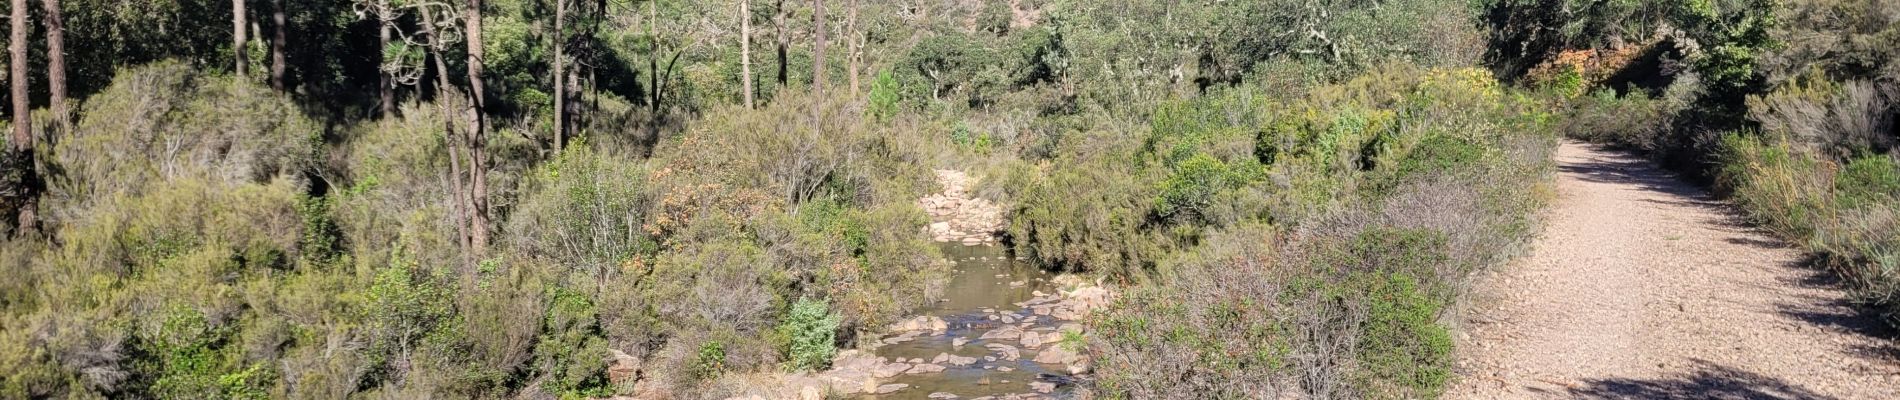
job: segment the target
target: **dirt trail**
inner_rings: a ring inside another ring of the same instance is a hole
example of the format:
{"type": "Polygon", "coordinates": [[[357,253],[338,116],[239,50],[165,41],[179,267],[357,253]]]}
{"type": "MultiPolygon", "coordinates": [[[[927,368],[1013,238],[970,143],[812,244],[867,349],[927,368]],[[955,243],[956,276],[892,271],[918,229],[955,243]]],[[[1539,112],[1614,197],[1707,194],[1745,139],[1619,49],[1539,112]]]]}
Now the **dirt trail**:
{"type": "Polygon", "coordinates": [[[1483,279],[1461,341],[1460,375],[1445,397],[1456,399],[1584,398],[1845,399],[1900,399],[1900,360],[1881,323],[1856,314],[1828,274],[1802,267],[1803,253],[1760,231],[1746,227],[1728,206],[1712,199],[1702,190],[1631,155],[1567,141],[1559,150],[1558,195],[1546,217],[1546,231],[1526,258],[1483,279]]]}

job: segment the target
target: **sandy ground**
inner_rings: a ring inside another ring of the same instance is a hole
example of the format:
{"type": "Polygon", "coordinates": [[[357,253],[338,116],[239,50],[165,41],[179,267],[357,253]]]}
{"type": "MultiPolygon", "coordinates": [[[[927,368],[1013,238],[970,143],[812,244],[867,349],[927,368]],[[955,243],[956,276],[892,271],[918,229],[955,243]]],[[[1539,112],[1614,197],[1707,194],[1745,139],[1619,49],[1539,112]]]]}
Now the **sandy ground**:
{"type": "Polygon", "coordinates": [[[1627,398],[1762,399],[1900,399],[1900,354],[1883,324],[1856,313],[1829,274],[1804,267],[1803,253],[1760,231],[1747,227],[1729,206],[1709,198],[1703,190],[1630,155],[1567,141],[1559,150],[1558,196],[1545,217],[1545,232],[1527,257],[1482,279],[1461,337],[1460,375],[1444,397],[1455,399],[1627,398]]]}

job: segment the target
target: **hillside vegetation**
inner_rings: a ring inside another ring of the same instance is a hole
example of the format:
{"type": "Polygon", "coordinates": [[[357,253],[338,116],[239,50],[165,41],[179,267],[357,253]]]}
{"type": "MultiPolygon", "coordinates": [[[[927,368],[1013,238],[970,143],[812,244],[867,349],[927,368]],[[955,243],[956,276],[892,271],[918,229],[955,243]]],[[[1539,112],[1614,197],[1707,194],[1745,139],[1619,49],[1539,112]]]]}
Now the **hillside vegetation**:
{"type": "Polygon", "coordinates": [[[1120,299],[1064,343],[1097,360],[1079,390],[1106,398],[1432,398],[1446,388],[1469,275],[1509,260],[1536,231],[1556,140],[1565,135],[1633,146],[1709,174],[1767,224],[1821,252],[1881,308],[1900,294],[1894,113],[1897,108],[1893,2],[1395,0],[1378,2],[1075,1],[462,0],[436,3],[385,0],[124,2],[53,0],[12,13],[16,25],[11,122],[0,198],[7,234],[0,253],[0,398],[725,398],[747,390],[746,374],[819,370],[941,296],[952,266],[929,236],[917,199],[937,190],[933,169],[958,169],[983,178],[971,192],[1006,208],[1003,242],[1015,255],[1051,271],[1081,274],[1113,286],[1120,299]]]}

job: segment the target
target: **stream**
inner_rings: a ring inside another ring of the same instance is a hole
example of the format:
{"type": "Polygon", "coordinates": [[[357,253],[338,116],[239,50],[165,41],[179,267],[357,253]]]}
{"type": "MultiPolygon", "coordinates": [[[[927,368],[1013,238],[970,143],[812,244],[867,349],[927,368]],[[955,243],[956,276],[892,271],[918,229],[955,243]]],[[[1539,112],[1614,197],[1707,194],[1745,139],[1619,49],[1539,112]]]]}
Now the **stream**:
{"type": "Polygon", "coordinates": [[[1059,350],[1062,328],[1079,329],[1075,322],[1056,317],[1076,318],[1074,311],[1063,302],[1056,275],[1010,258],[1000,245],[971,246],[943,244],[943,254],[954,262],[954,272],[939,302],[918,311],[918,329],[887,335],[872,354],[893,361],[888,365],[912,367],[904,373],[879,380],[886,384],[902,384],[904,388],[884,394],[866,394],[861,399],[1004,399],[1071,398],[1073,353],[1059,350]]]}

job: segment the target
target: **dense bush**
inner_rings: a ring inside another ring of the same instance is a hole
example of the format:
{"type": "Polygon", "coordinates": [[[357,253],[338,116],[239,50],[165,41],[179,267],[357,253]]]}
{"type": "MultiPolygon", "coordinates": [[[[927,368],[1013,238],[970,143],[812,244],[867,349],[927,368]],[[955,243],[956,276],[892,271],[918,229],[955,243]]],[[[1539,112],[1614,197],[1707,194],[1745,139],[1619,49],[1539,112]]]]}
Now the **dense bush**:
{"type": "Polygon", "coordinates": [[[267,398],[283,379],[271,362],[292,337],[288,318],[276,311],[286,303],[273,295],[275,285],[311,267],[303,257],[303,171],[313,156],[312,128],[283,97],[249,83],[202,75],[174,63],[129,70],[85,109],[96,121],[79,124],[84,137],[60,143],[55,151],[65,168],[43,206],[58,245],[16,239],[7,245],[9,272],[22,275],[21,281],[72,290],[41,290],[23,286],[8,288],[5,319],[8,333],[0,346],[10,349],[0,388],[10,398],[89,393],[119,396],[224,397],[267,398]]]}
{"type": "Polygon", "coordinates": [[[55,152],[61,172],[54,180],[59,192],[71,199],[105,198],[117,193],[138,194],[155,182],[178,177],[202,176],[232,183],[264,182],[280,176],[301,182],[303,171],[316,161],[320,127],[304,117],[289,98],[245,81],[196,73],[191,66],[173,61],[125,70],[105,91],[87,101],[80,114],[92,117],[82,119],[72,139],[60,142],[55,152]]]}
{"type": "Polygon", "coordinates": [[[77,135],[51,151],[60,172],[44,205],[55,242],[22,238],[0,247],[6,271],[22,278],[0,286],[5,334],[0,336],[0,397],[70,396],[251,398],[597,396],[631,392],[636,385],[613,387],[606,379],[609,348],[643,359],[640,387],[689,394],[730,372],[824,367],[837,344],[848,344],[934,297],[946,265],[922,234],[926,219],[913,200],[934,186],[926,167],[942,139],[873,127],[871,115],[827,100],[825,135],[779,122],[806,115],[812,108],[786,103],[709,120],[641,159],[621,141],[580,141],[545,163],[524,163],[519,141],[498,130],[491,148],[508,158],[494,167],[520,177],[493,176],[500,238],[490,256],[465,269],[448,182],[444,108],[410,102],[400,117],[336,128],[332,144],[281,95],[243,80],[200,73],[177,63],[130,69],[102,94],[87,101],[77,135]],[[39,284],[85,290],[37,291],[39,284]]]}
{"type": "MultiPolygon", "coordinates": [[[[464,40],[454,39],[432,60],[409,43],[378,49],[374,16],[330,3],[288,9],[294,39],[254,41],[249,78],[222,73],[236,52],[207,39],[205,4],[97,6],[86,0],[72,12],[76,38],[75,77],[100,77],[117,63],[183,57],[79,84],[78,128],[46,147],[45,236],[26,235],[0,244],[0,306],[0,397],[465,398],[720,397],[756,372],[823,369],[838,348],[874,341],[877,331],[938,297],[949,265],[923,234],[928,221],[915,199],[937,189],[931,169],[954,167],[984,178],[972,192],[1007,207],[1012,250],[1050,268],[1146,283],[1103,318],[1099,337],[1071,338],[1103,359],[1101,388],[1111,396],[1432,397],[1447,378],[1446,322],[1468,272],[1498,262],[1527,234],[1550,144],[1542,104],[1469,67],[1483,47],[1474,2],[1445,0],[1366,2],[870,2],[852,10],[859,31],[839,29],[828,66],[817,66],[806,2],[753,3],[754,40],[779,32],[783,45],[753,40],[751,77],[742,77],[730,2],[647,2],[641,8],[569,3],[563,31],[554,31],[552,3],[493,0],[486,7],[485,103],[488,225],[469,226],[451,167],[452,130],[466,123],[465,68],[464,40]],[[572,130],[564,146],[554,146],[552,49],[566,49],[572,130]],[[265,89],[268,50],[290,48],[283,90],[265,89]],[[495,234],[480,258],[461,243],[475,227],[495,234]],[[397,109],[369,106],[389,77],[397,109]],[[739,107],[741,79],[751,80],[758,102],[739,107]],[[638,372],[610,383],[607,370],[628,364],[638,372]],[[180,44],[150,39],[184,31],[180,44]],[[815,96],[818,76],[834,83],[815,96]]],[[[1840,180],[1841,204],[1873,204],[1890,185],[1889,163],[1857,153],[1840,180]]],[[[401,39],[418,39],[416,14],[393,19],[401,39]]],[[[1581,82],[1603,81],[1601,69],[1583,69],[1581,82]]],[[[1873,235],[1835,241],[1861,247],[1873,235]]],[[[1589,24],[1576,38],[1610,30],[1589,24]]],[[[0,182],[21,181],[17,165],[0,182]]]]}
{"type": "MultiPolygon", "coordinates": [[[[1247,116],[1243,118],[1188,118],[1222,130],[1252,125],[1260,135],[1176,135],[1183,123],[1157,124],[1149,147],[1162,149],[1154,167],[1173,170],[1155,193],[1164,200],[1181,198],[1173,188],[1208,169],[1195,164],[1261,168],[1260,178],[1223,181],[1216,190],[1245,196],[1201,197],[1200,207],[1230,210],[1215,220],[1152,220],[1148,237],[1158,241],[1157,285],[1135,288],[1099,320],[1090,347],[1102,359],[1100,389],[1113,397],[1240,398],[1294,396],[1333,398],[1427,398],[1437,396],[1451,377],[1450,309],[1459,301],[1468,273],[1504,261],[1530,235],[1532,213],[1542,200],[1535,189],[1550,170],[1549,157],[1554,138],[1546,133],[1554,126],[1536,102],[1506,92],[1481,71],[1398,71],[1318,88],[1302,98],[1252,105],[1268,112],[1222,113],[1231,103],[1207,100],[1190,104],[1191,110],[1165,109],[1157,115],[1247,116]],[[1258,157],[1262,143],[1276,147],[1272,157],[1258,157]]],[[[1041,222],[1042,215],[1022,213],[1017,220],[1041,222]]],[[[1025,211],[1046,208],[1027,197],[1025,211]]]]}
{"type": "Polygon", "coordinates": [[[827,304],[817,300],[801,299],[792,306],[780,327],[780,332],[788,341],[786,353],[790,359],[791,368],[798,370],[811,370],[829,366],[833,356],[836,352],[835,335],[839,322],[836,316],[832,315],[827,304]]]}

